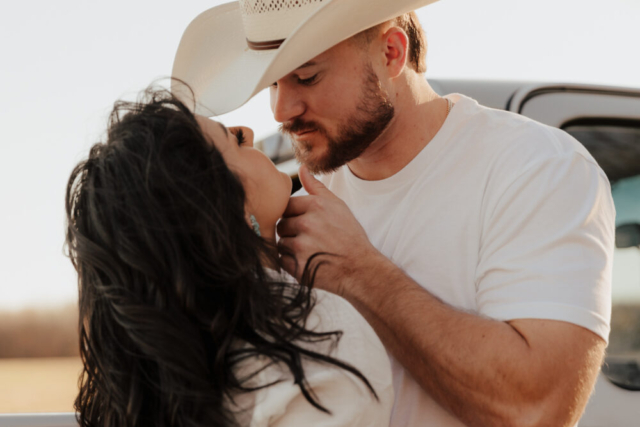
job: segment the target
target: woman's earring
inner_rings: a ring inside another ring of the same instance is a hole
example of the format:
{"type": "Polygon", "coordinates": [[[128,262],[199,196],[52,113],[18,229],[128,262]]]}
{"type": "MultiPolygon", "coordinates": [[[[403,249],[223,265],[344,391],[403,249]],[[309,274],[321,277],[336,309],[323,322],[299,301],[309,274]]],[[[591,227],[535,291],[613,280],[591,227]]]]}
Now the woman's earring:
{"type": "Polygon", "coordinates": [[[260,227],[254,215],[250,215],[250,217],[249,218],[254,231],[258,236],[261,236],[260,227]]]}

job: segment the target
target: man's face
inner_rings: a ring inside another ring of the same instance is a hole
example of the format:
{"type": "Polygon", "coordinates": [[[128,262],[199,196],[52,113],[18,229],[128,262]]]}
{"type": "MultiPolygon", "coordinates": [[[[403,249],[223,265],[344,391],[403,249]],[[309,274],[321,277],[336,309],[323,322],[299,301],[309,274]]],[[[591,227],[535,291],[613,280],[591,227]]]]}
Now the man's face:
{"type": "Polygon", "coordinates": [[[297,159],[306,165],[312,173],[325,173],[333,171],[361,155],[386,128],[394,115],[393,105],[388,101],[373,68],[358,46],[348,40],[325,52],[277,82],[271,88],[271,105],[276,120],[282,123],[281,130],[291,136],[294,142],[294,149],[297,159]]]}

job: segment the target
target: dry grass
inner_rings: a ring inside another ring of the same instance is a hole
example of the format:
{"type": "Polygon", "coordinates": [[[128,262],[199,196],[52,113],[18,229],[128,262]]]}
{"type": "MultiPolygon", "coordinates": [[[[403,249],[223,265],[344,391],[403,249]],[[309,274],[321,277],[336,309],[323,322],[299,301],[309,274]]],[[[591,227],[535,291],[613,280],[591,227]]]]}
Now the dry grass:
{"type": "Polygon", "coordinates": [[[78,356],[78,334],[77,330],[78,312],[76,303],[63,306],[44,309],[30,309],[17,312],[0,312],[0,358],[49,357],[65,357],[78,356]]]}
{"type": "Polygon", "coordinates": [[[77,325],[78,313],[76,303],[63,306],[43,309],[30,309],[17,312],[0,312],[0,413],[45,412],[73,412],[73,403],[78,391],[78,378],[83,366],[78,355],[78,338],[77,325]]]}
{"type": "MultiPolygon", "coordinates": [[[[72,304],[56,308],[0,313],[0,413],[41,412],[73,412],[73,403],[78,391],[78,379],[82,366],[78,353],[77,320],[78,316],[76,304],[72,304]]],[[[640,306],[634,305],[625,306],[619,305],[614,308],[612,319],[612,331],[608,353],[611,356],[632,355],[640,357],[640,306]]]]}
{"type": "Polygon", "coordinates": [[[82,368],[82,363],[78,357],[71,357],[67,358],[38,358],[16,359],[0,359],[0,413],[49,412],[73,412],[73,403],[78,391],[77,381],[82,368]]]}

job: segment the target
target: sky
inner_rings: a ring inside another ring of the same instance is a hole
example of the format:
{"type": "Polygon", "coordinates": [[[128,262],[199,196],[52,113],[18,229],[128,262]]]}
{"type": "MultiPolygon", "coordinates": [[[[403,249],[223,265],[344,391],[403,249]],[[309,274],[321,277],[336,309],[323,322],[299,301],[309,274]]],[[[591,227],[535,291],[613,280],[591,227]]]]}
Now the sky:
{"type": "MultiPolygon", "coordinates": [[[[12,2],[0,12],[0,99],[4,101],[0,114],[0,297],[0,310],[65,303],[77,298],[76,275],[69,261],[63,254],[64,228],[64,192],[71,169],[87,155],[89,146],[101,139],[106,125],[106,117],[116,99],[130,99],[152,82],[170,75],[174,56],[182,33],[191,20],[201,12],[225,1],[112,0],[108,2],[59,0],[55,1],[12,2]]],[[[418,11],[429,42],[427,78],[444,78],[576,82],[640,88],[640,56],[637,51],[640,40],[640,0],[519,0],[442,0],[418,11]]],[[[240,109],[218,118],[226,125],[247,125],[253,127],[258,138],[268,135],[277,129],[268,107],[268,96],[263,92],[240,109]]]]}

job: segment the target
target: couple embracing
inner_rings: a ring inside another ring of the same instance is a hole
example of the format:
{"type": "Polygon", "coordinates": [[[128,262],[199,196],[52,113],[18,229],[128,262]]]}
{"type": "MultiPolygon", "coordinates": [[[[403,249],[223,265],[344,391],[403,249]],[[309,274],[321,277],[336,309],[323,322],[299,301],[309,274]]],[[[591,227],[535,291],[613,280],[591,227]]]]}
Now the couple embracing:
{"type": "Polygon", "coordinates": [[[510,113],[490,109],[461,94],[438,96],[426,82],[426,38],[414,10],[434,0],[242,0],[209,9],[195,19],[186,30],[175,58],[172,93],[149,89],[140,103],[117,103],[110,120],[107,141],[96,145],[70,177],[67,194],[67,245],[79,275],[81,351],[85,367],[76,404],[81,425],[414,426],[575,426],[596,380],[608,338],[614,211],[607,178],[587,151],[568,134],[510,113]],[[291,180],[253,147],[253,133],[247,127],[228,128],[207,118],[236,109],[264,88],[270,88],[272,114],[292,138],[304,189],[290,198],[291,180]]]}

